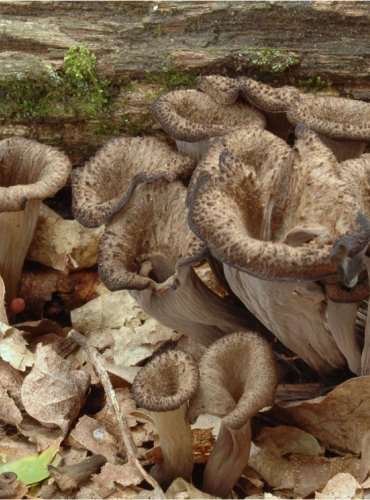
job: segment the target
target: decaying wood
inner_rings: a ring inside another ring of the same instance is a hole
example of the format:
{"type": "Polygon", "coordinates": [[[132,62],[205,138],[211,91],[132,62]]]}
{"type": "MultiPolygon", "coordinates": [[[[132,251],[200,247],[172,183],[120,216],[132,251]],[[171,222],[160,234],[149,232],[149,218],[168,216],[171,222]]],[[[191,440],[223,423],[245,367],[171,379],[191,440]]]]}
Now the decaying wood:
{"type": "Polygon", "coordinates": [[[311,2],[203,2],[127,2],[42,2],[35,6],[34,2],[2,2],[0,8],[0,89],[25,75],[36,80],[45,77],[49,66],[61,68],[66,50],[71,46],[83,45],[94,51],[98,59],[100,71],[111,80],[113,92],[110,110],[91,120],[77,114],[70,116],[58,116],[58,110],[41,119],[22,117],[10,120],[0,112],[0,136],[23,135],[62,147],[72,158],[75,164],[80,164],[95,152],[98,147],[110,137],[124,133],[158,133],[158,126],[150,115],[149,106],[161,88],[167,90],[184,81],[184,74],[208,74],[217,72],[231,75],[246,74],[277,84],[315,85],[318,81],[325,82],[340,92],[362,99],[370,99],[368,76],[370,53],[368,37],[370,21],[370,4],[364,1],[356,2],[315,1],[311,2]]]}

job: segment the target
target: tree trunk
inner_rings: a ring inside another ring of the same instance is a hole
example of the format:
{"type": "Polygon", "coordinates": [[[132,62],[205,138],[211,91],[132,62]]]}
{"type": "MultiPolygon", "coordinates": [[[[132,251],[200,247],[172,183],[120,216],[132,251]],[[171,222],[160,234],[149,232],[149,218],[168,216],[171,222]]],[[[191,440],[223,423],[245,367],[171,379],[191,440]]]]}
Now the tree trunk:
{"type": "Polygon", "coordinates": [[[75,165],[80,165],[111,137],[123,134],[161,134],[160,128],[150,114],[150,103],[161,93],[172,89],[195,86],[195,75],[217,73],[233,76],[243,74],[278,85],[290,83],[313,91],[324,90],[361,99],[370,99],[369,67],[370,53],[369,33],[370,3],[364,2],[154,2],[0,2],[0,136],[21,135],[61,147],[71,158],[75,165]],[[86,94],[73,90],[67,80],[63,58],[71,46],[85,46],[97,55],[99,81],[90,83],[94,88],[86,94]],[[104,99],[99,101],[100,89],[104,99]]]}

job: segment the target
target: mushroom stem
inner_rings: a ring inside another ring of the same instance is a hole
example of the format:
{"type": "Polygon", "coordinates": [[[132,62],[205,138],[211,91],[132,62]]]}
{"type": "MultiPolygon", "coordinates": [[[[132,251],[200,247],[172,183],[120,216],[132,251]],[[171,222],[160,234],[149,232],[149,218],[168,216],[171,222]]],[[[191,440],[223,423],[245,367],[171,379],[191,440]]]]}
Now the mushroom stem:
{"type": "Polygon", "coordinates": [[[187,155],[194,159],[194,160],[199,161],[209,148],[209,139],[205,139],[200,141],[194,142],[185,142],[187,141],[176,140],[176,145],[178,151],[187,155]]]}
{"type": "MultiPolygon", "coordinates": [[[[370,375],[370,316],[368,313],[367,316],[365,330],[364,343],[361,360],[361,375],[370,375]]],[[[364,260],[367,270],[369,278],[370,276],[370,257],[365,256],[364,260]]]]}
{"type": "Polygon", "coordinates": [[[24,209],[20,211],[0,213],[0,273],[4,280],[6,295],[5,297],[8,304],[16,297],[17,288],[24,260],[32,238],[37,221],[41,200],[28,200],[24,209]]]}
{"type": "Polygon", "coordinates": [[[192,438],[191,427],[187,419],[187,411],[188,407],[186,403],[177,409],[166,412],[150,412],[160,437],[160,442],[163,458],[162,462],[152,467],[150,474],[164,487],[168,487],[174,478],[181,477],[190,482],[193,466],[192,438]]]}
{"type": "Polygon", "coordinates": [[[162,485],[167,486],[179,476],[189,480],[191,475],[193,464],[192,441],[190,425],[188,421],[188,401],[194,394],[197,388],[199,380],[198,368],[192,357],[179,350],[169,350],[156,355],[138,373],[134,380],[132,387],[132,392],[137,405],[151,412],[155,421],[159,435],[163,458],[162,462],[154,467],[151,473],[162,485]]]}
{"type": "Polygon", "coordinates": [[[222,422],[216,443],[209,457],[204,473],[202,490],[212,495],[224,498],[229,497],[233,487],[237,481],[248,462],[251,445],[251,422],[249,419],[244,426],[238,429],[233,429],[229,428],[222,422]]]}

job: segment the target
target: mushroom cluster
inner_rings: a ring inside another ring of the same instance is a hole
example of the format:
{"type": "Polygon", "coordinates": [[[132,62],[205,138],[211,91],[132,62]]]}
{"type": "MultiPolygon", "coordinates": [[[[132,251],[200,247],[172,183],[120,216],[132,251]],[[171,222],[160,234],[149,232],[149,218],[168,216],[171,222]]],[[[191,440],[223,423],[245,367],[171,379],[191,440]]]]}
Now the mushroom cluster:
{"type": "Polygon", "coordinates": [[[250,419],[264,407],[273,403],[277,382],[274,356],[264,336],[268,331],[322,376],[347,367],[356,375],[370,373],[370,320],[367,315],[370,226],[369,180],[370,155],[363,152],[370,139],[370,103],[302,93],[293,87],[274,88],[245,77],[235,79],[214,75],[198,78],[198,89],[175,91],[160,97],[153,105],[153,112],[169,137],[169,145],[150,137],[122,137],[107,144],[85,166],[75,170],[72,176],[73,208],[76,219],[89,228],[106,224],[99,246],[98,266],[101,279],[110,290],[128,289],[143,310],[164,324],[199,341],[206,349],[197,368],[190,356],[177,350],[159,354],[140,371],[132,387],[138,404],[155,413],[164,461],[152,472],[165,486],[178,475],[190,479],[192,468],[189,421],[206,412],[221,417],[221,431],[204,473],[203,490],[219,496],[228,496],[248,460],[251,437],[250,419]],[[194,270],[194,266],[207,260],[228,294],[223,298],[205,285],[194,270]],[[175,437],[174,414],[181,427],[182,438],[175,437]],[[191,385],[184,390],[181,383],[189,376],[191,385]],[[182,460],[173,460],[178,453],[182,460]]]}

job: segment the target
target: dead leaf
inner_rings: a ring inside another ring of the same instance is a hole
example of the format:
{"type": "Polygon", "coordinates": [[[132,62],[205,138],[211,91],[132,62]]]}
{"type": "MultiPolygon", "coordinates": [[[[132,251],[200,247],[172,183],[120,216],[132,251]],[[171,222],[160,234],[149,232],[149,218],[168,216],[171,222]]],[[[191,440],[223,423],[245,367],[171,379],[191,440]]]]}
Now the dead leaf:
{"type": "Polygon", "coordinates": [[[117,463],[117,456],[119,451],[116,439],[108,432],[102,423],[88,416],[82,416],[79,420],[76,426],[70,433],[67,440],[69,445],[86,449],[97,455],[103,455],[110,463],[117,463]]]}
{"type": "Polygon", "coordinates": [[[33,365],[34,359],[34,355],[27,347],[27,343],[25,340],[21,331],[4,323],[0,323],[0,358],[7,362],[17,370],[24,371],[29,367],[33,365]]]}
{"type": "Polygon", "coordinates": [[[323,455],[325,451],[314,436],[298,428],[280,425],[276,427],[264,427],[259,434],[255,442],[258,446],[262,446],[274,448],[279,451],[280,456],[284,456],[291,453],[295,453],[309,455],[323,455]]]}
{"type": "Polygon", "coordinates": [[[166,497],[170,499],[209,499],[216,498],[212,496],[199,490],[189,483],[182,478],[176,478],[169,487],[166,492],[166,497]]]}
{"type": "Polygon", "coordinates": [[[46,449],[52,444],[58,440],[61,442],[63,438],[63,434],[60,428],[46,428],[36,420],[24,413],[22,422],[17,426],[18,431],[24,436],[28,438],[30,442],[35,443],[37,448],[38,453],[46,449]]]}
{"type": "Polygon", "coordinates": [[[8,320],[5,308],[5,288],[3,280],[1,276],[0,277],[0,322],[8,324],[8,320]]]}
{"type": "Polygon", "coordinates": [[[370,376],[363,376],[350,379],[338,386],[324,397],[316,398],[308,401],[297,403],[278,402],[271,410],[272,415],[280,421],[296,426],[309,432],[321,441],[326,448],[345,452],[349,452],[359,455],[362,450],[362,442],[364,434],[370,429],[370,376]]]}
{"type": "Polygon", "coordinates": [[[16,405],[13,399],[8,395],[6,390],[0,385],[0,421],[4,422],[4,423],[16,426],[22,422],[22,415],[20,411],[16,405]]]}
{"type": "Polygon", "coordinates": [[[8,363],[0,359],[0,385],[6,390],[17,406],[21,410],[23,409],[23,405],[21,401],[20,393],[22,382],[23,384],[24,375],[14,368],[8,363]]]}
{"type": "Polygon", "coordinates": [[[55,296],[63,303],[64,307],[70,310],[79,307],[102,294],[108,292],[100,280],[97,272],[93,271],[78,271],[65,275],[60,272],[46,268],[41,269],[32,270],[24,270],[21,275],[19,286],[19,295],[26,301],[26,312],[31,313],[39,317],[43,315],[45,304],[52,304],[55,296]]]}
{"type": "Polygon", "coordinates": [[[362,444],[361,460],[360,469],[360,482],[364,482],[367,477],[368,477],[370,470],[370,430],[369,430],[364,434],[362,444]]]}
{"type": "Polygon", "coordinates": [[[93,266],[97,261],[97,248],[98,242],[104,230],[104,226],[91,229],[83,226],[75,220],[66,220],[61,217],[46,205],[42,204],[32,242],[28,251],[27,259],[38,262],[53,269],[60,271],[66,274],[73,270],[87,268],[93,266]]]}
{"type": "Polygon", "coordinates": [[[26,412],[41,423],[53,426],[57,426],[61,429],[63,433],[66,433],[71,423],[77,416],[84,401],[86,392],[89,386],[89,377],[86,371],[80,370],[71,370],[69,361],[62,358],[55,352],[52,345],[38,345],[35,356],[35,362],[31,371],[25,378],[21,390],[21,396],[26,412]]]}
{"type": "Polygon", "coordinates": [[[355,478],[351,474],[347,473],[339,473],[330,479],[325,487],[321,492],[315,494],[315,499],[358,499],[363,498],[361,487],[355,478]]]}
{"type": "Polygon", "coordinates": [[[123,486],[135,486],[141,483],[143,479],[139,473],[137,467],[129,463],[126,463],[122,465],[114,464],[110,463],[106,463],[103,467],[100,473],[93,476],[92,480],[100,487],[104,487],[105,486],[110,488],[114,486],[114,482],[123,486]]]}
{"type": "Polygon", "coordinates": [[[60,467],[55,467],[51,465],[47,468],[54,478],[60,490],[70,492],[75,490],[101,468],[106,462],[105,456],[97,455],[93,455],[79,463],[72,465],[60,467]]]}
{"type": "Polygon", "coordinates": [[[212,428],[204,429],[197,429],[192,429],[193,453],[195,463],[206,463],[215,443],[215,439],[212,433],[212,428]]]}
{"type": "Polygon", "coordinates": [[[165,341],[179,338],[181,336],[170,329],[161,325],[155,320],[146,315],[139,307],[128,291],[118,291],[105,294],[77,309],[71,311],[72,326],[87,337],[93,346],[100,350],[108,345],[113,347],[104,355],[111,358],[116,365],[132,366],[147,358],[165,341]]]}
{"type": "Polygon", "coordinates": [[[33,455],[37,452],[35,445],[26,441],[21,439],[21,436],[17,435],[13,435],[12,437],[5,436],[0,438],[0,463],[4,463],[14,461],[29,455],[33,455]]]}

